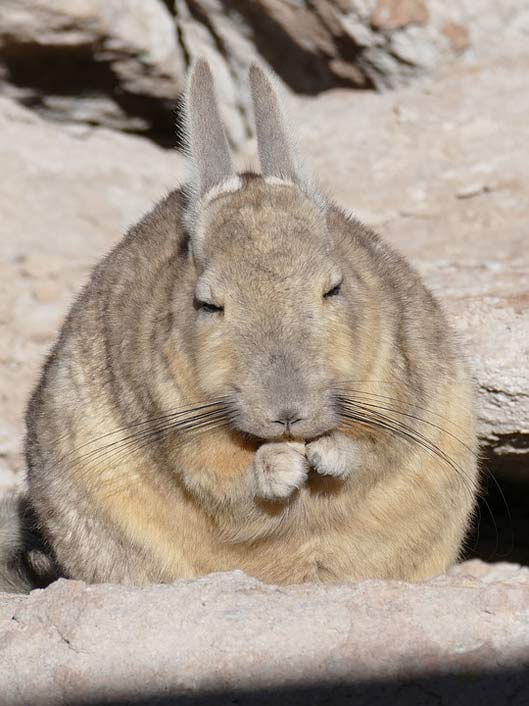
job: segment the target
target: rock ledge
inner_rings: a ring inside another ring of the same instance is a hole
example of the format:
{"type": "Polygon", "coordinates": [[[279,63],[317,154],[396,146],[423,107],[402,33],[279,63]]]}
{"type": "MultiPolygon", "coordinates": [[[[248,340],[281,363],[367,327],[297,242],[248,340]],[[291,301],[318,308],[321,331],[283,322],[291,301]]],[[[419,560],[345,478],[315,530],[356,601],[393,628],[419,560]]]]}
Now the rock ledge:
{"type": "Polygon", "coordinates": [[[45,590],[34,591],[29,597],[0,594],[0,676],[4,705],[75,703],[112,703],[125,698],[135,703],[150,694],[186,695],[187,699],[206,692],[238,693],[242,690],[285,689],[300,685],[355,684],[376,680],[407,681],[418,679],[423,675],[479,675],[488,670],[523,668],[529,659],[529,570],[512,565],[486,565],[474,560],[455,568],[451,573],[420,584],[379,581],[331,585],[268,586],[239,572],[216,574],[196,580],[138,588],[108,585],[89,586],[81,582],[60,580],[45,590]]]}

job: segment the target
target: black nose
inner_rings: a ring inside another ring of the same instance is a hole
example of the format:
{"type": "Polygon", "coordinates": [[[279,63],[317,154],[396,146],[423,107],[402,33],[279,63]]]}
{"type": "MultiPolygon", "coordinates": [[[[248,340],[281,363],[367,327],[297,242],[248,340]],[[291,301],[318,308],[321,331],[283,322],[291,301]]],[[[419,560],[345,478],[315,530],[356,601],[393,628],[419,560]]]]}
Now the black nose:
{"type": "Polygon", "coordinates": [[[279,414],[277,419],[273,420],[273,423],[280,424],[284,427],[286,432],[290,433],[292,427],[303,419],[296,410],[284,410],[279,414]]]}

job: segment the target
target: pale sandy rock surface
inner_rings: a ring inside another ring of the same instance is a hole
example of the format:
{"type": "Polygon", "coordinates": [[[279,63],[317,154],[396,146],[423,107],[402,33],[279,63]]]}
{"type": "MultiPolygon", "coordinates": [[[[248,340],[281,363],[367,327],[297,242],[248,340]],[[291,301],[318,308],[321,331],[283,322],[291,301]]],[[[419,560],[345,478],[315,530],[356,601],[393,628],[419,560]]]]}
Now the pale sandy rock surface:
{"type": "Polygon", "coordinates": [[[529,567],[512,563],[502,562],[492,564],[488,564],[480,560],[474,559],[455,565],[448,571],[448,575],[453,576],[463,576],[472,577],[479,580],[484,583],[510,582],[523,583],[529,583],[529,567]]]}
{"type": "Polygon", "coordinates": [[[529,680],[522,670],[529,667],[529,584],[526,580],[505,582],[500,570],[473,562],[468,571],[463,565],[457,575],[440,577],[422,584],[372,581],[349,585],[310,584],[283,588],[265,585],[239,572],[212,575],[203,579],[141,589],[111,585],[88,586],[83,583],[62,580],[25,598],[0,594],[0,678],[3,706],[114,703],[255,704],[260,703],[353,704],[513,704],[521,706],[529,700],[529,680]],[[200,696],[215,691],[218,695],[202,702],[200,696]],[[495,678],[485,676],[490,669],[495,678]]]}

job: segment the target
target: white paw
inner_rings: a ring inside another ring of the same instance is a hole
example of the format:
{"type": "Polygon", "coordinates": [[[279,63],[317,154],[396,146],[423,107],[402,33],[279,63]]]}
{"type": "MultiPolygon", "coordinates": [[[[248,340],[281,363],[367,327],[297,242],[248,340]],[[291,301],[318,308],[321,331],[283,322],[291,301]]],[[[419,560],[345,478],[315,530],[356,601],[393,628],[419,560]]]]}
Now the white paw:
{"type": "Polygon", "coordinates": [[[342,434],[337,433],[323,436],[311,442],[306,445],[306,455],[308,462],[313,469],[322,475],[330,476],[342,479],[347,479],[358,464],[355,441],[342,434]]]}
{"type": "Polygon", "coordinates": [[[297,489],[301,487],[307,478],[308,468],[304,452],[304,444],[295,442],[265,443],[257,450],[253,465],[257,487],[256,496],[268,499],[274,499],[287,498],[297,489]]]}

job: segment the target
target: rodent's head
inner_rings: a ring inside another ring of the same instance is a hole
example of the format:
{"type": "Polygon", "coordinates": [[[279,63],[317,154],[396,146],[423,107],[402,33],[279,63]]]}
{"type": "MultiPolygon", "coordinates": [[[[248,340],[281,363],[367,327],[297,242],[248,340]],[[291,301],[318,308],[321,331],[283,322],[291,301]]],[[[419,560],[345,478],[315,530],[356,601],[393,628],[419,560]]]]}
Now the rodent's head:
{"type": "Polygon", "coordinates": [[[277,97],[267,76],[255,66],[250,72],[262,175],[235,174],[215,101],[211,74],[206,62],[199,62],[192,71],[188,96],[191,151],[197,172],[196,191],[190,221],[190,243],[196,274],[194,297],[193,352],[199,385],[207,397],[229,396],[234,427],[257,437],[271,439],[287,435],[310,439],[338,426],[336,404],[337,384],[351,376],[353,316],[347,282],[328,230],[325,205],[312,194],[301,177],[284,129],[277,97]]]}

